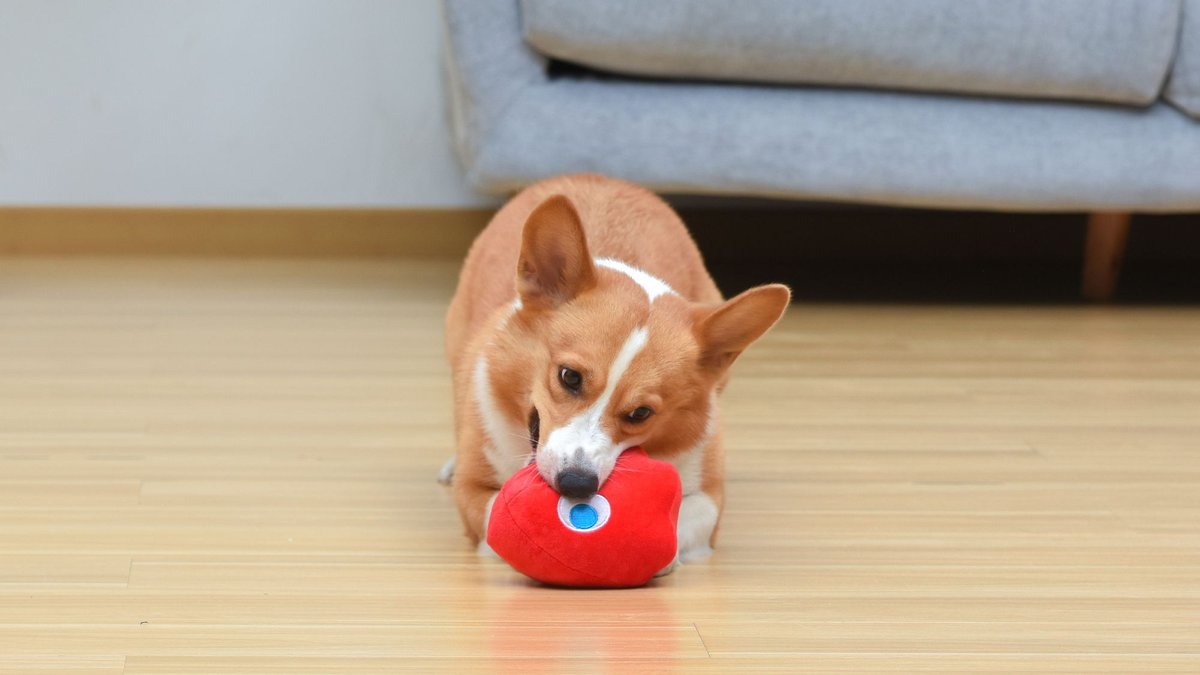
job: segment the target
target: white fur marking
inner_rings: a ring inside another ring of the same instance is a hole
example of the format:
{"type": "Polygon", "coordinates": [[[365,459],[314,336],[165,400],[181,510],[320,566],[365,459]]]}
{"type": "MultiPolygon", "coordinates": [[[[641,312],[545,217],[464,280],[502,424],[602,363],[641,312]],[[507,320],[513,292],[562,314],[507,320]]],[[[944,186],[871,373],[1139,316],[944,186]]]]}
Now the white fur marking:
{"type": "Polygon", "coordinates": [[[444,485],[447,485],[451,483],[456,467],[456,456],[451,456],[442,466],[438,473],[438,482],[444,485]]]}
{"type": "Polygon", "coordinates": [[[680,562],[685,563],[701,559],[711,555],[712,551],[709,544],[719,516],[719,511],[715,502],[705,493],[700,492],[684,497],[681,503],[677,528],[678,558],[680,562]]]}
{"type": "Polygon", "coordinates": [[[638,327],[633,330],[624,343],[610,367],[604,391],[591,409],[597,418],[603,413],[615,391],[619,381],[636,357],[648,342],[648,330],[644,327],[638,327]]]}
{"type": "Polygon", "coordinates": [[[699,492],[702,479],[702,469],[705,446],[708,440],[706,436],[698,442],[695,446],[675,456],[671,457],[668,461],[674,465],[681,481],[682,493],[685,496],[699,492]]]}
{"type": "Polygon", "coordinates": [[[498,480],[503,482],[524,465],[530,451],[528,444],[523,439],[527,431],[507,420],[499,410],[492,394],[488,374],[487,363],[484,357],[479,356],[473,374],[473,385],[477,407],[486,433],[490,442],[485,444],[483,449],[486,457],[497,473],[498,480]]]}
{"type": "Polygon", "coordinates": [[[701,487],[703,461],[708,445],[716,433],[717,421],[717,400],[715,392],[710,394],[706,425],[703,434],[693,446],[668,460],[674,465],[680,477],[682,486],[682,494],[685,496],[699,492],[701,487]]]}
{"type": "Polygon", "coordinates": [[[680,560],[678,554],[667,566],[655,573],[654,577],[656,578],[665,576],[673,572],[680,564],[680,560]]]}
{"type": "Polygon", "coordinates": [[[487,542],[487,534],[491,511],[498,494],[498,492],[491,496],[486,504],[483,521],[483,530],[477,550],[477,554],[484,557],[500,558],[487,542]]]}
{"type": "Polygon", "coordinates": [[[648,342],[648,330],[644,327],[637,327],[630,333],[610,367],[605,388],[593,405],[559,428],[551,432],[538,456],[559,461],[559,466],[547,467],[556,473],[565,464],[569,453],[574,453],[577,448],[582,448],[585,456],[594,466],[602,481],[611,470],[619,453],[645,439],[640,438],[628,440],[615,448],[611,439],[601,426],[601,421],[621,378],[637,355],[648,342]]]}
{"type": "Polygon", "coordinates": [[[617,260],[605,258],[597,258],[593,261],[598,265],[624,273],[628,276],[643,289],[651,303],[659,296],[667,294],[676,294],[674,290],[664,281],[644,271],[617,260]]]}

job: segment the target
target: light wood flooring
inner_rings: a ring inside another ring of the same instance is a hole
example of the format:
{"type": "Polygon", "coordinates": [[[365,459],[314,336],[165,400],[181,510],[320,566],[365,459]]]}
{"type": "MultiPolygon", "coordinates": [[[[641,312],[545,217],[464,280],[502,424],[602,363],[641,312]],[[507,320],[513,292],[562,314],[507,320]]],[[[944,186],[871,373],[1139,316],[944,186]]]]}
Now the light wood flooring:
{"type": "Polygon", "coordinates": [[[716,556],[637,591],[566,591],[535,587],[496,561],[478,559],[463,539],[449,494],[434,478],[452,448],[448,378],[441,351],[441,317],[453,289],[454,263],[403,260],[285,261],[169,259],[0,258],[0,670],[25,673],[468,672],[992,671],[1200,671],[1200,308],[881,306],[796,305],[779,328],[740,361],[724,400],[729,451],[728,507],[716,556]]]}

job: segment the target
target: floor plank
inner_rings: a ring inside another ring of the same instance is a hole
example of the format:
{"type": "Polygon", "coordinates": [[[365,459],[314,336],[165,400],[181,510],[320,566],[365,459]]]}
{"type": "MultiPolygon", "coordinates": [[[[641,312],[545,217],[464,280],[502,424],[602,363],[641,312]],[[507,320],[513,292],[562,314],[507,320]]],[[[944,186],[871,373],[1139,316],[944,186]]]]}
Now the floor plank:
{"type": "Polygon", "coordinates": [[[434,260],[0,259],[0,672],[140,673],[577,671],[581,672],[1026,671],[1197,672],[1200,664],[1200,310],[1184,307],[797,305],[780,326],[741,360],[723,400],[728,444],[728,509],[717,554],[640,590],[573,593],[533,586],[496,560],[480,560],[464,541],[449,495],[433,478],[452,447],[448,377],[441,355],[441,315],[453,289],[455,265],[434,260]]]}

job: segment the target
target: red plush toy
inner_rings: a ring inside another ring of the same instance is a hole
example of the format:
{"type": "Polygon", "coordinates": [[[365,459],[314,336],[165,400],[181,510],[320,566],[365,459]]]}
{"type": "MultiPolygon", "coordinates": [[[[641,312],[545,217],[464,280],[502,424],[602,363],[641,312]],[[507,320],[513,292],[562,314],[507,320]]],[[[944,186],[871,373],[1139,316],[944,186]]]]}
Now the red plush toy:
{"type": "Polygon", "coordinates": [[[589,499],[577,500],[562,496],[541,478],[534,464],[525,467],[504,484],[494,502],[488,524],[487,542],[497,554],[522,574],[551,585],[582,587],[634,587],[644,585],[657,573],[672,562],[676,554],[676,529],[681,499],[681,483],[672,464],[650,459],[641,448],[633,448],[620,455],[613,471],[598,493],[589,499]]]}

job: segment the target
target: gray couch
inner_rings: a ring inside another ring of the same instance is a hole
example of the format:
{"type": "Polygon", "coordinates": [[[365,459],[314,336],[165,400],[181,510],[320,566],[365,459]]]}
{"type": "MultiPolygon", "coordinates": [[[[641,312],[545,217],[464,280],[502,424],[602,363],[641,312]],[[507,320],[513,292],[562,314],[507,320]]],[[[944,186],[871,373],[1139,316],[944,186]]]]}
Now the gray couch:
{"type": "MultiPolygon", "coordinates": [[[[1200,211],[1200,0],[511,0],[444,0],[454,138],[470,181],[482,191],[504,194],[550,174],[593,170],[624,177],[665,192],[756,196],[949,208],[1091,212],[1200,211]],[[555,61],[581,65],[556,75],[555,61]]],[[[1109,215],[1095,220],[1092,245],[1103,258],[1118,257],[1128,220],[1109,215]]]]}

